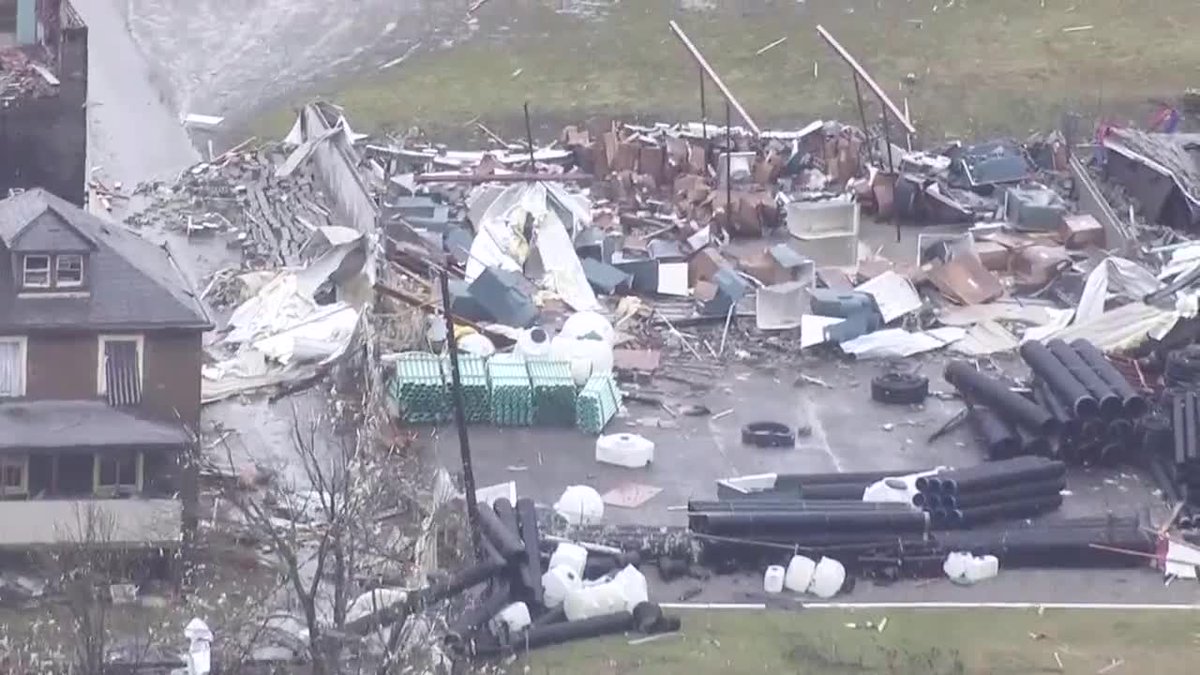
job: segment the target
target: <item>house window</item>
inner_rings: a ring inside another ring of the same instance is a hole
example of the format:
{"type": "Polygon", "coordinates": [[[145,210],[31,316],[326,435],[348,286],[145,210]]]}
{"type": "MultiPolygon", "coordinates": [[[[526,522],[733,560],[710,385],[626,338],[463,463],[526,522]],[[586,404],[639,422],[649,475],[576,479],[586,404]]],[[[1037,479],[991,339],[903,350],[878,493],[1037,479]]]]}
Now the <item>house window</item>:
{"type": "Polygon", "coordinates": [[[21,397],[25,395],[26,367],[26,337],[0,337],[0,398],[21,397]]]}
{"type": "Polygon", "coordinates": [[[50,271],[50,255],[24,255],[23,260],[23,285],[28,288],[49,288],[51,284],[50,271]]]}
{"type": "Polygon", "coordinates": [[[94,492],[103,495],[129,494],[140,492],[142,483],[143,458],[141,453],[122,453],[124,454],[106,455],[96,454],[94,461],[94,492]]]}
{"type": "Polygon", "coordinates": [[[9,456],[0,458],[0,497],[24,496],[28,494],[28,456],[9,456]]]}
{"type": "Polygon", "coordinates": [[[141,400],[143,369],[143,340],[141,336],[100,336],[99,341],[99,352],[98,393],[106,397],[109,405],[117,407],[138,405],[141,400]]]}
{"type": "Polygon", "coordinates": [[[60,288],[67,287],[78,287],[83,285],[83,256],[78,254],[64,254],[56,256],[55,263],[55,286],[60,288]]]}

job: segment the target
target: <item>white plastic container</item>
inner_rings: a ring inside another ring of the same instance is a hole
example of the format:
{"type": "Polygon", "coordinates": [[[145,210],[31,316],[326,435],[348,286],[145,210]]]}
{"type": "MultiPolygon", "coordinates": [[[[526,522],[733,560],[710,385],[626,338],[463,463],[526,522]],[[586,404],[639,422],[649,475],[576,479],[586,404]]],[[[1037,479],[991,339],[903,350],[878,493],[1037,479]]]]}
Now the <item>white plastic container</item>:
{"type": "Polygon", "coordinates": [[[772,565],[767,568],[764,574],[764,578],[763,585],[764,591],[770,594],[777,594],[783,591],[786,572],[784,567],[777,565],[772,565]]]}
{"type": "Polygon", "coordinates": [[[625,592],[621,584],[610,581],[601,584],[573,589],[567,593],[563,603],[564,611],[568,621],[577,621],[592,617],[615,613],[626,609],[626,603],[625,592]]]}
{"type": "Polygon", "coordinates": [[[810,558],[803,556],[797,555],[792,558],[787,567],[783,586],[792,592],[803,593],[807,591],[812,581],[816,567],[816,562],[810,558]]]}
{"type": "Polygon", "coordinates": [[[551,608],[561,605],[570,593],[583,587],[581,575],[566,565],[553,566],[542,576],[543,596],[546,607],[551,608]]]}
{"type": "Polygon", "coordinates": [[[841,562],[824,556],[816,566],[808,591],[812,594],[824,599],[832,598],[841,590],[846,578],[846,571],[841,562]]]}
{"type": "Polygon", "coordinates": [[[587,562],[588,552],[586,548],[573,543],[565,542],[558,544],[550,558],[547,568],[552,568],[560,566],[570,569],[578,576],[582,577],[587,562]]]}
{"type": "Polygon", "coordinates": [[[458,347],[464,353],[485,357],[495,354],[496,348],[494,344],[489,338],[482,334],[473,332],[463,336],[458,341],[458,347]]]}
{"type": "Polygon", "coordinates": [[[571,525],[585,525],[599,523],[604,513],[604,503],[599,493],[591,487],[582,485],[574,485],[566,488],[559,500],[554,504],[555,511],[571,525]]]}
{"type": "Polygon", "coordinates": [[[583,386],[591,375],[611,373],[613,368],[613,350],[609,344],[599,339],[582,338],[578,339],[562,335],[558,335],[552,341],[551,355],[556,359],[570,363],[573,380],[577,386],[583,386]]]}
{"type": "Polygon", "coordinates": [[[987,555],[973,558],[972,563],[968,568],[967,574],[968,578],[973,583],[996,577],[999,571],[999,562],[997,557],[992,555],[987,555]]]}
{"type": "Polygon", "coordinates": [[[628,565],[616,574],[611,583],[616,584],[620,589],[625,601],[625,609],[631,611],[637,605],[648,600],[648,583],[645,576],[635,566],[628,565]]]}
{"type": "Polygon", "coordinates": [[[539,327],[535,327],[530,329],[523,331],[517,340],[514,349],[514,353],[524,358],[543,358],[551,356],[551,338],[545,330],[539,327]]]}
{"type": "Polygon", "coordinates": [[[645,467],[653,461],[655,446],[653,442],[637,434],[620,433],[601,436],[597,439],[595,457],[596,461],[630,468],[638,468],[645,467]]]}
{"type": "Polygon", "coordinates": [[[531,622],[531,617],[527,605],[523,602],[515,602],[504,608],[490,620],[489,625],[491,632],[499,638],[503,638],[508,635],[515,635],[529,626],[531,622]]]}
{"type": "Polygon", "coordinates": [[[594,335],[611,347],[615,341],[615,330],[609,320],[599,313],[591,311],[582,311],[574,314],[565,321],[559,335],[577,339],[586,339],[590,336],[594,335]]]}
{"type": "Polygon", "coordinates": [[[997,576],[999,569],[998,557],[991,555],[976,557],[969,553],[959,552],[951,552],[947,557],[942,568],[949,579],[955,583],[969,585],[997,576]]]}

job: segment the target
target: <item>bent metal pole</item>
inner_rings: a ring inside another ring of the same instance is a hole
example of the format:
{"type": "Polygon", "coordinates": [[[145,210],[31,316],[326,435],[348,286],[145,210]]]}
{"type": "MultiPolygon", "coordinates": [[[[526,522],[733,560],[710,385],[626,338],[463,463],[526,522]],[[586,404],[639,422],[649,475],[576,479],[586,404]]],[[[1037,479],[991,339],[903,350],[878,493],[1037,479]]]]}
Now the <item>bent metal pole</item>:
{"type": "Polygon", "coordinates": [[[734,96],[705,58],[676,22],[672,20],[669,24],[672,31],[681,41],[701,68],[705,71],[730,104],[756,136],[761,135],[761,130],[734,96]]]}

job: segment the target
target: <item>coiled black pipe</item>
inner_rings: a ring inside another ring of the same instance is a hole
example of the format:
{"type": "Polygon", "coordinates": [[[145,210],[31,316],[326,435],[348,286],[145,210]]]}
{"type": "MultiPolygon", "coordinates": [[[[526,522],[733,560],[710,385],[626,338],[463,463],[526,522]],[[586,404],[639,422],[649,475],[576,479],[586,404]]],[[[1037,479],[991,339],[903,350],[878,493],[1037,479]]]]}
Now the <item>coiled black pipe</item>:
{"type": "Polygon", "coordinates": [[[947,381],[958,389],[972,402],[987,406],[1012,422],[1045,435],[1055,433],[1058,429],[1058,421],[1046,410],[1011,390],[1000,381],[983,374],[965,361],[954,361],[947,365],[944,374],[947,381]]]}
{"type": "Polygon", "coordinates": [[[1085,363],[1093,369],[1123,400],[1123,407],[1126,414],[1132,417],[1137,417],[1148,411],[1149,405],[1145,398],[1135,390],[1120,372],[1103,354],[1094,344],[1082,338],[1073,341],[1071,345],[1085,363]]]}
{"type": "Polygon", "coordinates": [[[946,495],[946,508],[953,509],[963,509],[1036,497],[1057,494],[1066,487],[1065,478],[1055,478],[1050,480],[1036,481],[1003,487],[992,490],[972,492],[956,495],[946,495]]]}
{"type": "Polygon", "coordinates": [[[1099,410],[1098,402],[1088,390],[1046,346],[1033,339],[1022,344],[1019,350],[1021,356],[1039,378],[1046,382],[1055,393],[1068,402],[1075,414],[1081,417],[1090,417],[1096,415],[1099,410]]]}
{"type": "Polygon", "coordinates": [[[1015,429],[989,408],[975,405],[968,413],[968,420],[977,437],[982,440],[987,451],[988,457],[994,460],[1005,459],[1019,454],[1021,447],[1021,441],[1015,429]]]}
{"type": "Polygon", "coordinates": [[[1061,339],[1054,339],[1047,342],[1046,347],[1058,360],[1092,395],[1097,400],[1100,413],[1107,417],[1120,415],[1123,411],[1123,397],[1082,359],[1078,352],[1061,339]]]}
{"type": "Polygon", "coordinates": [[[999,519],[1020,518],[1035,516],[1058,508],[1063,500],[1062,494],[1056,494],[1043,496],[956,510],[957,518],[956,526],[971,527],[999,519]]]}

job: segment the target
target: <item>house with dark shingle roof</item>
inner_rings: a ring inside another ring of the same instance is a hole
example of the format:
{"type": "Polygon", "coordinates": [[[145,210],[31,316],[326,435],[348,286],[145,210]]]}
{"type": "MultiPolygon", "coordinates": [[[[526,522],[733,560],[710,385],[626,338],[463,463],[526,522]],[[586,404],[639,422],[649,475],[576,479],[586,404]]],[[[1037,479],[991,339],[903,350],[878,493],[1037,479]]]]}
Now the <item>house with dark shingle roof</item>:
{"type": "MultiPolygon", "coordinates": [[[[70,513],[66,500],[81,506],[102,504],[101,499],[130,500],[115,513],[136,513],[139,500],[158,517],[165,511],[180,516],[179,495],[189,493],[180,462],[191,442],[200,417],[202,334],[213,327],[204,305],[166,247],[155,245],[120,225],[99,218],[42,189],[33,189],[0,201],[0,500],[45,501],[49,520],[36,527],[55,528],[52,514],[70,513]],[[175,504],[164,511],[163,499],[175,504]]],[[[0,550],[46,540],[47,533],[17,532],[0,525],[0,550]]],[[[140,541],[127,544],[163,546],[162,541],[140,541]]],[[[0,524],[5,523],[4,501],[0,501],[0,524]]]]}

